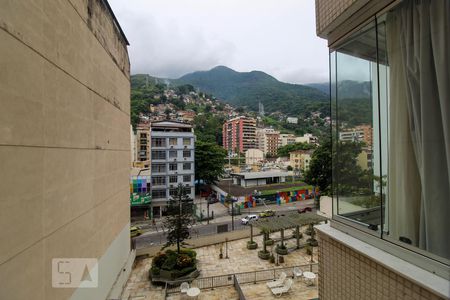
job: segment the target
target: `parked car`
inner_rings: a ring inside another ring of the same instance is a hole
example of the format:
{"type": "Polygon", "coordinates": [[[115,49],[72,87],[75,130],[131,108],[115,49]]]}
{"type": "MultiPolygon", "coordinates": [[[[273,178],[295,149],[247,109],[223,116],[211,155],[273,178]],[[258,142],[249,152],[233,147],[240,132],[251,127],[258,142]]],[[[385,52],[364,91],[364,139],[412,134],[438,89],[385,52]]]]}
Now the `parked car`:
{"type": "Polygon", "coordinates": [[[142,233],[141,229],[140,228],[136,226],[132,226],[131,228],[130,226],[130,235],[131,237],[135,237],[141,235],[142,233]]]}
{"type": "Polygon", "coordinates": [[[266,217],[270,217],[275,215],[275,211],[271,210],[266,210],[262,212],[259,215],[259,217],[263,218],[266,217]]]}
{"type": "Polygon", "coordinates": [[[247,216],[241,219],[241,224],[246,225],[250,222],[253,221],[257,220],[258,218],[258,216],[256,215],[247,215],[247,216]]]}
{"type": "Polygon", "coordinates": [[[306,207],[298,209],[298,213],[302,213],[311,212],[312,210],[312,208],[310,207],[306,207]]]}

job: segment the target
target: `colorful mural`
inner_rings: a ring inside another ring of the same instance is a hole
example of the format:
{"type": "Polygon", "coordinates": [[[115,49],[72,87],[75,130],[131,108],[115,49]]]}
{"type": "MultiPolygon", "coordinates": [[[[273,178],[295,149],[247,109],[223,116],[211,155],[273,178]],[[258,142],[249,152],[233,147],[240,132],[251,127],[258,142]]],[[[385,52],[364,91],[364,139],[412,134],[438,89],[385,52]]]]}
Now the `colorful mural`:
{"type": "Polygon", "coordinates": [[[130,181],[130,194],[143,194],[148,193],[150,192],[150,188],[151,178],[150,176],[131,176],[130,181]]]}
{"type": "Polygon", "coordinates": [[[278,192],[276,196],[276,201],[278,205],[280,205],[286,203],[304,200],[309,199],[313,199],[315,195],[315,194],[319,195],[319,191],[318,188],[315,189],[311,188],[309,189],[303,189],[295,191],[282,192],[278,192]]]}

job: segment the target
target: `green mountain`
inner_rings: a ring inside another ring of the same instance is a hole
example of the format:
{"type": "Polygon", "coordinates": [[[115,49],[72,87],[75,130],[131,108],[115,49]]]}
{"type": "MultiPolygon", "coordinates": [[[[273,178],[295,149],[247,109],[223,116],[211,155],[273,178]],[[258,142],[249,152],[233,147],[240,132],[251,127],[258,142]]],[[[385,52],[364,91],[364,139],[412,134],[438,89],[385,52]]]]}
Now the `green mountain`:
{"type": "MultiPolygon", "coordinates": [[[[351,80],[343,80],[338,82],[339,98],[342,99],[363,99],[370,98],[371,94],[371,82],[367,81],[362,81],[362,82],[351,80]]],[[[325,82],[326,83],[316,83],[306,84],[307,86],[315,88],[323,92],[328,95],[330,94],[330,90],[329,83],[325,82]]]]}
{"type": "Polygon", "coordinates": [[[203,91],[211,94],[235,106],[244,106],[251,110],[257,111],[259,101],[263,104],[266,112],[273,112],[278,111],[292,116],[305,115],[312,111],[320,111],[325,115],[329,115],[329,103],[328,96],[320,90],[310,87],[302,85],[284,83],[265,73],[260,71],[242,72],[238,72],[223,66],[219,66],[207,71],[200,71],[187,74],[176,80],[170,80],[174,84],[190,84],[203,91]]]}

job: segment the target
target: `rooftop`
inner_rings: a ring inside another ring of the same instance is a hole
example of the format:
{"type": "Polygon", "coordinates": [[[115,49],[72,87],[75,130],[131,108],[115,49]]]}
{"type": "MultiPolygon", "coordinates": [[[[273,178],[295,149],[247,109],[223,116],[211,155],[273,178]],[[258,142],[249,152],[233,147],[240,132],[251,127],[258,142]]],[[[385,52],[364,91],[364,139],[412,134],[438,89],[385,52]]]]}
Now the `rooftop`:
{"type": "Polygon", "coordinates": [[[249,172],[235,173],[231,173],[232,176],[241,177],[247,180],[248,179],[268,178],[277,177],[285,177],[290,175],[290,173],[289,172],[277,171],[266,171],[264,172],[249,172]]]}
{"type": "Polygon", "coordinates": [[[280,190],[280,191],[285,189],[297,187],[300,189],[308,184],[301,182],[295,182],[279,184],[269,184],[257,186],[248,187],[244,187],[237,185],[233,184],[231,180],[221,180],[215,184],[222,190],[231,194],[231,195],[236,197],[241,196],[247,196],[252,194],[255,190],[255,189],[259,191],[280,190]]]}

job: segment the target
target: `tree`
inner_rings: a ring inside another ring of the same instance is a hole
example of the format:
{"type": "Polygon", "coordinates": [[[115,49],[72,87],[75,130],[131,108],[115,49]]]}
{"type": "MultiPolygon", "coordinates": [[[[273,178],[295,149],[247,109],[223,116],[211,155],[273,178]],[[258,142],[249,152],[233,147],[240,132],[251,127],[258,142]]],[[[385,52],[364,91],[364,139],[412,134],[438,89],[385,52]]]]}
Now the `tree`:
{"type": "Polygon", "coordinates": [[[316,149],[312,155],[310,165],[308,170],[305,175],[305,180],[308,184],[319,186],[320,192],[325,192],[329,191],[331,183],[332,169],[331,162],[331,141],[328,139],[316,149]]]}
{"type": "Polygon", "coordinates": [[[315,146],[311,144],[299,142],[299,143],[290,144],[280,147],[277,152],[279,157],[285,157],[289,156],[289,153],[293,151],[300,150],[309,150],[314,148],[315,146]]]}
{"type": "Polygon", "coordinates": [[[224,175],[224,171],[225,159],[227,154],[226,150],[214,143],[208,142],[196,141],[195,148],[195,177],[197,181],[202,181],[206,184],[211,184],[218,180],[218,178],[224,175]]]}
{"type": "Polygon", "coordinates": [[[164,226],[167,230],[167,240],[162,249],[164,249],[173,245],[177,244],[177,253],[180,254],[181,246],[187,245],[184,241],[190,238],[189,228],[193,223],[193,201],[187,194],[185,187],[180,183],[177,188],[177,192],[175,198],[171,198],[168,203],[167,210],[167,216],[163,222],[164,226]]]}

